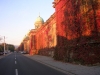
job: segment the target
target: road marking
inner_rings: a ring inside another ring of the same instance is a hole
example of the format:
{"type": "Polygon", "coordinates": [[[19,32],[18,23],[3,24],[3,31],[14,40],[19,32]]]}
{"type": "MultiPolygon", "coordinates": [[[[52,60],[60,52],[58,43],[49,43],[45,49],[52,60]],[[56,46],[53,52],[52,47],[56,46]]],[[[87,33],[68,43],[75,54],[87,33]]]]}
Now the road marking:
{"type": "Polygon", "coordinates": [[[19,70],[15,69],[15,74],[18,75],[18,71],[19,70]]]}
{"type": "Polygon", "coordinates": [[[15,53],[15,57],[16,59],[16,55],[15,53]]]}
{"type": "Polygon", "coordinates": [[[17,62],[15,60],[15,64],[17,64],[17,62]]]}
{"type": "Polygon", "coordinates": [[[15,59],[16,59],[16,58],[15,57],[15,59]]]}

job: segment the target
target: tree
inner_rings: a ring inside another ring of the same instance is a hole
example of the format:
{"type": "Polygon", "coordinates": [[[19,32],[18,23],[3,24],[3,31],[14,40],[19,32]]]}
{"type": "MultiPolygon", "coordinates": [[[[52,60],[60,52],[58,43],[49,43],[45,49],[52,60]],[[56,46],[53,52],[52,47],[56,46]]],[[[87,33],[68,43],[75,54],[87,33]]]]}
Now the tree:
{"type": "Polygon", "coordinates": [[[4,46],[0,45],[0,52],[3,52],[3,47],[4,46]]]}
{"type": "MultiPolygon", "coordinates": [[[[6,44],[5,42],[5,50],[15,51],[13,50],[15,50],[15,46],[11,44],[6,44]]],[[[0,50],[2,50],[3,52],[4,48],[4,44],[3,42],[0,46],[0,50]]]]}
{"type": "Polygon", "coordinates": [[[13,52],[15,50],[15,46],[10,44],[9,43],[8,48],[9,50],[13,52]]]}

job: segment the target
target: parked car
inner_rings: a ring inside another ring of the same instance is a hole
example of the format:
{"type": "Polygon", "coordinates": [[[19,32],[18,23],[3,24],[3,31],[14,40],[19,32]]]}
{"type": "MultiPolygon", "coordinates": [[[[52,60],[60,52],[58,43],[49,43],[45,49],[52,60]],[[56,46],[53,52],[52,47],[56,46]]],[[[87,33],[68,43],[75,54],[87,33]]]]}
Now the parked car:
{"type": "Polygon", "coordinates": [[[5,52],[0,52],[0,55],[3,55],[4,53],[5,52]]]}

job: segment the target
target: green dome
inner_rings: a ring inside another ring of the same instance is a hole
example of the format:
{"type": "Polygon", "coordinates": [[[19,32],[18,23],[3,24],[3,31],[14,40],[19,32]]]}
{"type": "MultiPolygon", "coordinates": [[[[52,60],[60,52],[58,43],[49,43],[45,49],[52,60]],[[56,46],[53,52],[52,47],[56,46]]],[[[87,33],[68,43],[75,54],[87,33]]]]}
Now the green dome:
{"type": "Polygon", "coordinates": [[[43,17],[42,19],[40,16],[36,18],[38,19],[35,20],[34,26],[35,24],[35,29],[40,28],[44,23],[43,17]]]}
{"type": "Polygon", "coordinates": [[[35,23],[42,22],[40,23],[44,23],[43,17],[42,19],[40,16],[36,18],[38,19],[35,20],[35,23]]]}

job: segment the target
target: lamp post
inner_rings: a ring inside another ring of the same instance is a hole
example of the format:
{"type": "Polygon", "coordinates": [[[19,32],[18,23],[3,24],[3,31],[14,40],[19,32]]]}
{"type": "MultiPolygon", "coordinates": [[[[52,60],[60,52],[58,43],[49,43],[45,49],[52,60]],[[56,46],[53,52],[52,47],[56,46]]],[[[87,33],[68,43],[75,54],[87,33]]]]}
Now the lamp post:
{"type": "Polygon", "coordinates": [[[4,37],[4,56],[5,54],[5,35],[4,37]]]}
{"type": "Polygon", "coordinates": [[[1,36],[0,34],[0,36],[4,38],[4,56],[5,54],[5,36],[1,36]]]}

